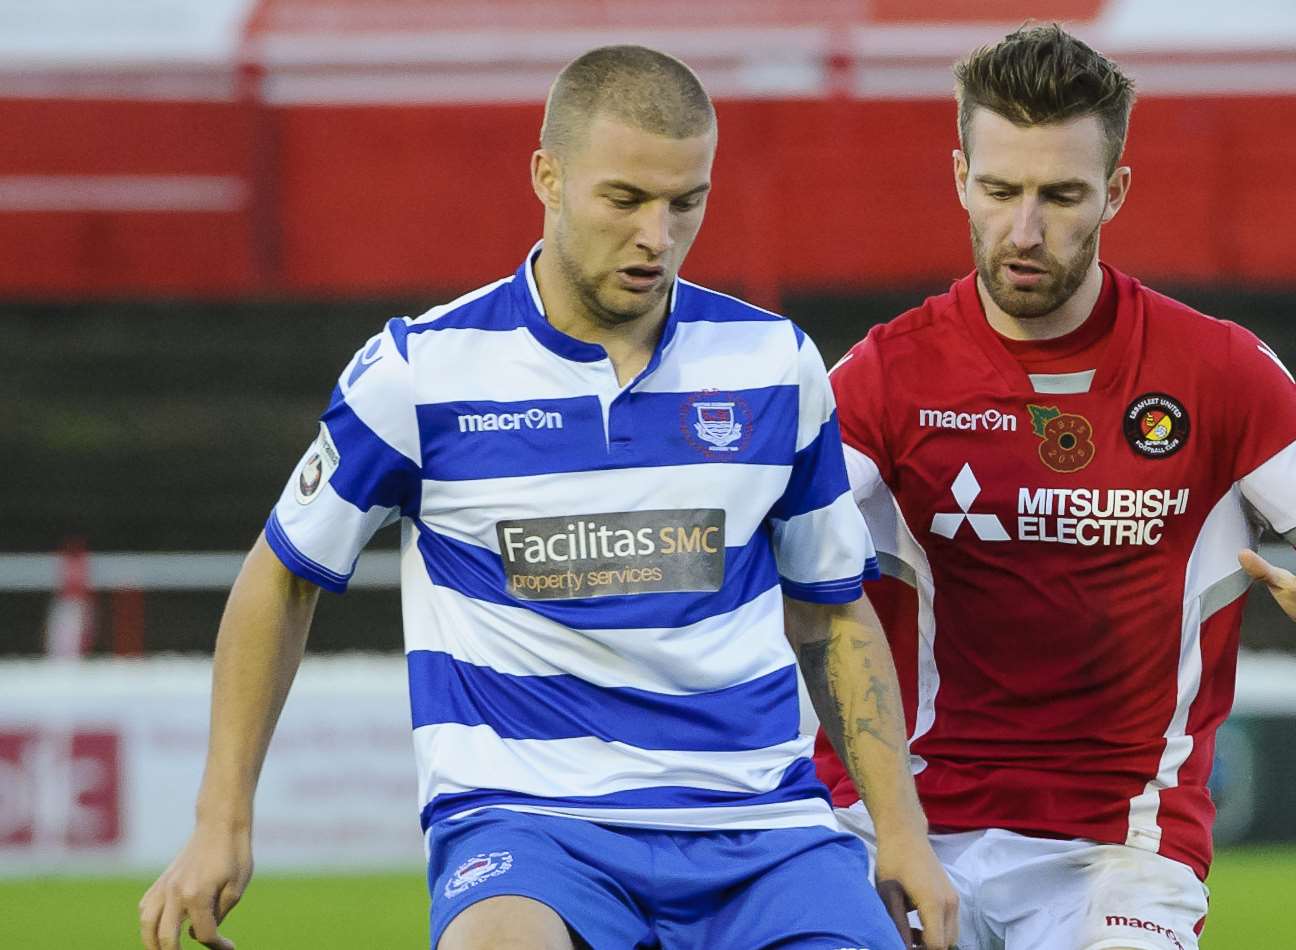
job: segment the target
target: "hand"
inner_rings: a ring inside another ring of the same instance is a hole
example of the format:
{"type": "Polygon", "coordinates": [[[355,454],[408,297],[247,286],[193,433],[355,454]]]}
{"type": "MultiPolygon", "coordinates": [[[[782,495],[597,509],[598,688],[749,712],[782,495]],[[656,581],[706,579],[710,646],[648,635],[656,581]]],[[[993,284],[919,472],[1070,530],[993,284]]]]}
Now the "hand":
{"type": "Polygon", "coordinates": [[[917,946],[932,950],[952,950],[958,938],[958,896],[930,845],[925,833],[908,833],[903,836],[885,835],[879,830],[876,866],[877,890],[907,946],[917,946]],[[907,922],[907,912],[910,908],[917,909],[922,925],[921,942],[915,942],[907,922]]]}
{"type": "Polygon", "coordinates": [[[904,889],[896,880],[877,880],[876,890],[893,924],[897,928],[907,950],[913,947],[915,943],[913,931],[909,924],[908,913],[913,907],[904,889]]]}
{"type": "Polygon", "coordinates": [[[1291,619],[1296,620],[1296,576],[1292,572],[1272,564],[1253,551],[1244,549],[1239,555],[1238,559],[1242,567],[1252,579],[1265,583],[1278,605],[1291,619]]]}
{"type": "Polygon", "coordinates": [[[190,920],[189,936],[211,950],[235,950],[235,944],[219,933],[218,926],[241,897],[252,874],[250,832],[198,827],[176,858],[146,893],[139,903],[141,940],[148,950],[179,950],[181,928],[186,919],[190,920]]]}

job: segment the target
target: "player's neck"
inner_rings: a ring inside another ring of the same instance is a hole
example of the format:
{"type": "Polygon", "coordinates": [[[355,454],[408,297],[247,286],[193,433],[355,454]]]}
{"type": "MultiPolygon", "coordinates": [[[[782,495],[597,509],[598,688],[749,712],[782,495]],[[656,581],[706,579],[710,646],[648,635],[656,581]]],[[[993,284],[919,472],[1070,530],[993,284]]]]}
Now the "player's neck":
{"type": "Polygon", "coordinates": [[[1092,264],[1077,290],[1060,306],[1050,313],[1034,317],[1020,318],[1009,315],[998,306],[986,290],[979,275],[975,284],[989,325],[999,334],[1013,340],[1049,340],[1064,336],[1079,328],[1089,317],[1102,292],[1103,276],[1096,254],[1092,264]]]}
{"type": "Polygon", "coordinates": [[[660,338],[667,314],[669,296],[663,298],[659,305],[641,316],[626,320],[610,319],[592,311],[562,275],[550,273],[546,265],[546,256],[542,253],[535,265],[534,272],[546,318],[552,327],[570,337],[603,347],[615,370],[619,382],[623,385],[635,378],[649,362],[660,338]]]}

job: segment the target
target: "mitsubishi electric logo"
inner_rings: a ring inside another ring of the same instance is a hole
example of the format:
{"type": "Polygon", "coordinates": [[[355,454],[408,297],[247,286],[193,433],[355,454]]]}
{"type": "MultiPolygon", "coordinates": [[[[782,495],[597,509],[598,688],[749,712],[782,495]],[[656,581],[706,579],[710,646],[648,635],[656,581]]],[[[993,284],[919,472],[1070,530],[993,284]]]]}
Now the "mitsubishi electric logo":
{"type": "Polygon", "coordinates": [[[965,464],[952,484],[952,494],[961,511],[950,513],[942,512],[934,515],[931,530],[934,534],[953,539],[965,519],[969,522],[977,538],[983,541],[1006,541],[1011,540],[999,518],[992,514],[977,514],[968,511],[982,489],[969,464],[965,464]]]}

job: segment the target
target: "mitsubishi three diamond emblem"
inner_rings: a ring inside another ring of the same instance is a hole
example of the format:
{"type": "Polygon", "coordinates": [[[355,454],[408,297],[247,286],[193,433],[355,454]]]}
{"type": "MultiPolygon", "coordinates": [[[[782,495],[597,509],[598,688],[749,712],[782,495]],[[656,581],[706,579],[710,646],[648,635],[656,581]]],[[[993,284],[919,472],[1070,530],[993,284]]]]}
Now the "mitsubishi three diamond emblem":
{"type": "Polygon", "coordinates": [[[952,493],[960,511],[951,513],[943,512],[934,515],[930,531],[946,538],[953,539],[965,519],[969,522],[977,538],[983,541],[1009,541],[1010,537],[999,518],[992,514],[969,513],[970,507],[981,491],[981,487],[969,465],[965,463],[952,485],[952,493]]]}

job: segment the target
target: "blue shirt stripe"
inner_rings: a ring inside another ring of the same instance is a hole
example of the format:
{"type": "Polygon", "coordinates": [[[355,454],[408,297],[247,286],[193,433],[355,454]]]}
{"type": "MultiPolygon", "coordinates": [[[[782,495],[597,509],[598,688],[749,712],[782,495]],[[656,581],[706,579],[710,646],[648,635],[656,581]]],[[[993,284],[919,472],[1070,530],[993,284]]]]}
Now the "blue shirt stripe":
{"type": "Polygon", "coordinates": [[[338,468],[332,475],[330,484],[338,495],[362,511],[366,511],[375,506],[400,510],[405,516],[414,517],[418,514],[421,496],[421,472],[417,464],[393,448],[365,424],[345,400],[340,390],[335,389],[333,398],[322,417],[340,457],[338,468]]]}
{"type": "Polygon", "coordinates": [[[875,559],[870,559],[872,566],[871,571],[867,570],[862,574],[837,580],[809,583],[799,582],[780,577],[780,582],[784,594],[793,599],[814,603],[838,604],[855,602],[861,596],[863,579],[875,580],[880,577],[875,559]]]}
{"type": "Polygon", "coordinates": [[[501,805],[519,805],[554,808],[650,809],[723,807],[774,804],[816,798],[830,802],[827,790],[815,775],[812,760],[802,757],[792,761],[775,788],[764,793],[729,792],[684,786],[661,786],[629,790],[599,796],[541,797],[504,789],[480,789],[471,792],[436,796],[423,808],[420,819],[424,832],[434,823],[470,809],[501,805]]]}
{"type": "Polygon", "coordinates": [[[796,516],[826,507],[851,489],[840,444],[840,435],[837,415],[835,411],[821,427],[815,439],[796,453],[788,483],[783,495],[770,511],[770,516],[782,520],[788,520],[796,516]]]}
{"type": "Polygon", "coordinates": [[[798,394],[796,386],[781,385],[702,396],[697,393],[626,392],[611,405],[605,435],[601,405],[595,396],[501,402],[476,401],[423,404],[416,407],[426,477],[447,481],[709,463],[791,465],[796,455],[798,394]],[[733,422],[742,427],[740,437],[729,443],[718,445],[697,429],[701,419],[696,403],[732,404],[733,422]],[[561,414],[561,428],[556,418],[545,413],[561,414]]]}
{"type": "Polygon", "coordinates": [[[444,652],[420,650],[407,654],[413,727],[442,723],[489,726],[500,737],[514,739],[556,739],[592,737],[642,748],[687,751],[749,751],[793,740],[798,734],[799,721],[795,667],[791,665],[739,685],[707,692],[675,695],[628,687],[601,687],[569,675],[512,675],[461,661],[444,652]]]}

